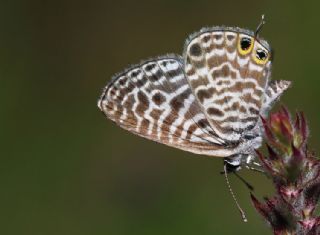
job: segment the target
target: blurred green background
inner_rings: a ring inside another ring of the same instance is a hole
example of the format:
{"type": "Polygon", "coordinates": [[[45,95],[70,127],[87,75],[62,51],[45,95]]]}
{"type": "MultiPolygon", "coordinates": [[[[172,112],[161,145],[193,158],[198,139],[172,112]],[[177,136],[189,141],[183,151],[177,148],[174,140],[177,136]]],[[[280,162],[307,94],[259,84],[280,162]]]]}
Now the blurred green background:
{"type": "MultiPolygon", "coordinates": [[[[185,37],[204,26],[225,25],[255,29],[262,13],[266,15],[267,23],[260,34],[269,41],[276,52],[272,78],[292,80],[294,85],[281,100],[293,110],[304,110],[311,126],[311,148],[319,152],[317,134],[320,130],[319,91],[320,22],[319,15],[320,1],[218,1],[214,0],[112,1],[31,1],[0,1],[0,105],[1,109],[0,220],[0,234],[95,234],[99,235],[196,234],[272,234],[254,210],[249,199],[249,192],[241,182],[231,176],[230,180],[238,199],[248,215],[249,223],[243,223],[227,189],[224,179],[219,173],[222,168],[221,159],[201,157],[164,146],[135,136],[117,127],[103,116],[95,105],[103,87],[114,73],[118,72],[131,63],[137,63],[142,59],[171,52],[181,53],[185,37]]],[[[255,186],[258,198],[272,194],[272,187],[263,176],[252,172],[243,171],[242,175],[255,186]]]]}

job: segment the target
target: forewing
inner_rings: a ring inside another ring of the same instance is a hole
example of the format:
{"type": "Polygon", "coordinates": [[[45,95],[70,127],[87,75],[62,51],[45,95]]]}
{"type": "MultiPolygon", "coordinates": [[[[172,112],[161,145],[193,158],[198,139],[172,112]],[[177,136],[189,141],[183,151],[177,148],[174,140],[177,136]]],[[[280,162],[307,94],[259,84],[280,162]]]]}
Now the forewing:
{"type": "Polygon", "coordinates": [[[245,55],[241,55],[238,51],[237,45],[239,38],[243,35],[240,29],[231,29],[215,28],[202,31],[194,35],[187,41],[184,54],[185,64],[185,71],[187,79],[194,94],[215,133],[226,141],[234,142],[238,142],[246,131],[251,130],[257,122],[262,104],[262,99],[270,71],[270,61],[265,65],[256,64],[251,54],[245,55]]]}
{"type": "Polygon", "coordinates": [[[196,100],[191,90],[184,74],[181,58],[174,56],[170,56],[144,62],[127,70],[113,78],[111,82],[106,86],[100,99],[98,102],[98,106],[105,115],[121,127],[137,135],[174,147],[195,153],[220,156],[228,155],[228,149],[224,150],[225,142],[218,137],[212,129],[196,100]]]}

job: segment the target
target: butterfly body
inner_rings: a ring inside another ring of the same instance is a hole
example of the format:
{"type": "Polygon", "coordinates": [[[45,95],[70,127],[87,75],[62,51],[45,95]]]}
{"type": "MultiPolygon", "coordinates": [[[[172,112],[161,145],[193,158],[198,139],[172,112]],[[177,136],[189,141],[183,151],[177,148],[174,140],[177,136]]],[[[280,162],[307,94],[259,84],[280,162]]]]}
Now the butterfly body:
{"type": "Polygon", "coordinates": [[[267,42],[256,37],[253,32],[239,28],[221,27],[205,28],[197,33],[190,36],[185,45],[183,56],[169,55],[146,61],[134,66],[115,76],[104,90],[98,102],[98,106],[105,115],[121,127],[137,135],[177,148],[194,153],[218,157],[225,157],[227,163],[235,167],[248,162],[250,156],[254,154],[254,150],[260,147],[262,140],[262,132],[260,116],[266,116],[271,106],[290,85],[289,81],[270,81],[271,67],[271,49],[267,42]]]}

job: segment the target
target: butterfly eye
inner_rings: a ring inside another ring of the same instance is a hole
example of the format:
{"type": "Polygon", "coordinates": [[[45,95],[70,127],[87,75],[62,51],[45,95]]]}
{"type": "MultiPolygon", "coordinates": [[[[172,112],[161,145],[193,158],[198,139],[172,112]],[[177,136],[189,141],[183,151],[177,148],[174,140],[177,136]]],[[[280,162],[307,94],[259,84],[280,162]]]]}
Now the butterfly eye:
{"type": "Polygon", "coordinates": [[[250,38],[247,38],[245,37],[241,39],[240,44],[242,50],[245,51],[249,50],[251,46],[252,43],[250,38]]]}
{"type": "Polygon", "coordinates": [[[268,55],[266,51],[261,49],[257,49],[256,54],[256,58],[261,61],[265,61],[267,59],[268,55]]]}

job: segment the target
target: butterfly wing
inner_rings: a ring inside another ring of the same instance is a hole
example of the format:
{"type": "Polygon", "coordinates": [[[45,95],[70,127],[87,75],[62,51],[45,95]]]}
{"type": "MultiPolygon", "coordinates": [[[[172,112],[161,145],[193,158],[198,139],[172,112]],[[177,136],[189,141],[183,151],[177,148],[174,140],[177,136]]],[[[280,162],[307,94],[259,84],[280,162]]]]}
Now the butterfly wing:
{"type": "Polygon", "coordinates": [[[185,63],[185,72],[192,91],[212,128],[222,139],[235,143],[240,141],[244,134],[254,128],[259,118],[263,97],[271,68],[270,60],[263,64],[258,63],[254,53],[256,53],[258,49],[268,51],[268,47],[255,40],[252,33],[238,28],[211,28],[197,33],[190,38],[186,43],[184,55],[185,63]],[[240,53],[239,42],[244,37],[251,39],[252,45],[249,53],[240,53]]]}
{"type": "Polygon", "coordinates": [[[183,63],[181,58],[176,56],[167,56],[167,57],[150,60],[133,67],[114,77],[104,90],[102,96],[98,102],[98,106],[105,115],[121,127],[137,135],[174,147],[195,153],[218,156],[222,156],[230,155],[232,150],[226,149],[224,141],[217,136],[208,122],[197,101],[191,90],[183,71],[183,63]]]}
{"type": "Polygon", "coordinates": [[[290,81],[282,80],[271,80],[273,81],[269,81],[264,97],[263,105],[261,109],[261,114],[263,117],[267,116],[268,113],[274,103],[278,100],[285,90],[286,90],[290,87],[291,83],[290,81]]]}

